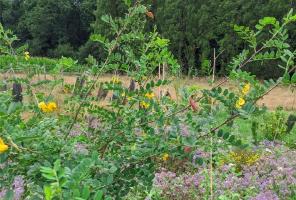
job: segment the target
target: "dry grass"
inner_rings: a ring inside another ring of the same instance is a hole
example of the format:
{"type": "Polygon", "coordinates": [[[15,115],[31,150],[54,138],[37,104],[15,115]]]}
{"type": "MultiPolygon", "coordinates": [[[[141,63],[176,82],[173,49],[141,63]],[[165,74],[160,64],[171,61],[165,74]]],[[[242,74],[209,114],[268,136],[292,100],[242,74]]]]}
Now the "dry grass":
{"type": "MultiPolygon", "coordinates": [[[[291,111],[296,109],[296,93],[291,91],[288,87],[278,87],[272,91],[266,96],[257,103],[260,105],[266,105],[269,109],[273,110],[279,106],[283,107],[287,110],[291,111]]],[[[169,91],[173,99],[177,99],[178,95],[177,94],[178,89],[185,86],[190,86],[194,85],[201,89],[209,88],[211,87],[205,78],[199,78],[189,79],[183,78],[185,79],[181,79],[175,80],[169,85],[161,88],[162,91],[169,91]]],[[[55,99],[58,103],[62,103],[65,95],[62,88],[60,87],[53,90],[52,93],[54,95],[55,99]]],[[[40,80],[53,80],[54,78],[48,75],[42,75],[36,76],[32,79],[35,83],[40,80]]],[[[63,76],[65,83],[70,84],[75,84],[76,76],[71,76],[67,75],[63,76]]],[[[43,92],[47,94],[50,92],[50,88],[47,86],[43,86],[38,88],[38,92],[43,92]]],[[[112,75],[105,75],[99,78],[99,82],[103,82],[111,80],[112,75]]],[[[129,84],[129,78],[125,76],[121,76],[120,79],[127,88],[129,84]]],[[[227,84],[222,87],[231,89],[235,89],[235,85],[227,84]]],[[[20,74],[14,75],[18,77],[22,77],[25,75],[20,74]]],[[[96,95],[97,91],[93,91],[91,95],[96,95]]],[[[107,100],[101,103],[103,105],[109,102],[107,100]]],[[[112,94],[108,94],[106,99],[110,98],[112,94]]],[[[1,80],[4,79],[3,73],[0,77],[1,80]]],[[[7,75],[8,74],[4,75],[11,78],[12,76],[11,74],[7,75]]],[[[158,94],[160,90],[156,90],[155,93],[158,94]]]]}

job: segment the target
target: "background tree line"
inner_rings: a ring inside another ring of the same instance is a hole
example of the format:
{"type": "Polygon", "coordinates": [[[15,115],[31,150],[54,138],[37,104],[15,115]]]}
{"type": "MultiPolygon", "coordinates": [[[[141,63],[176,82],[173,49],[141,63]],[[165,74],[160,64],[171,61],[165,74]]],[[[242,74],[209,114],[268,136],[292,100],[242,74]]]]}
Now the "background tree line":
{"type": "MultiPolygon", "coordinates": [[[[245,46],[233,30],[233,25],[236,24],[250,26],[254,26],[259,19],[265,16],[273,16],[279,19],[285,15],[290,9],[296,7],[296,0],[178,0],[146,0],[145,3],[151,5],[151,10],[154,14],[154,19],[149,18],[148,30],[156,26],[163,37],[170,39],[171,43],[170,47],[182,66],[183,72],[202,75],[206,74],[213,58],[214,48],[218,54],[221,53],[217,61],[218,72],[222,75],[227,73],[227,65],[230,61],[231,57],[240,52],[245,46]]],[[[28,42],[29,46],[29,51],[34,55],[52,57],[70,56],[80,60],[82,62],[90,54],[100,59],[104,56],[98,46],[89,41],[89,37],[92,32],[101,33],[107,35],[105,24],[101,20],[101,15],[110,14],[114,17],[123,15],[126,9],[122,0],[0,0],[0,22],[7,28],[11,29],[17,34],[20,39],[20,43],[28,42]]],[[[252,71],[263,78],[276,77],[280,71],[275,67],[277,63],[267,62],[269,63],[260,63],[253,66],[248,66],[248,70],[252,71]]],[[[295,25],[289,27],[290,43],[295,49],[296,43],[296,29],[295,25]]]]}

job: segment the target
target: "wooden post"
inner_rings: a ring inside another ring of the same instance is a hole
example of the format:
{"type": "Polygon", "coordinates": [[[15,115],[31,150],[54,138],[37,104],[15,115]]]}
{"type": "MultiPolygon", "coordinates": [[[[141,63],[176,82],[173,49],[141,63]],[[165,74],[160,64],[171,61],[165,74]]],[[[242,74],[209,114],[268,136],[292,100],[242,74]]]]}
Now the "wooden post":
{"type": "Polygon", "coordinates": [[[77,77],[74,88],[74,90],[73,94],[76,95],[80,94],[80,97],[83,98],[83,94],[84,95],[82,90],[85,82],[86,78],[83,74],[81,77],[77,77]]]}
{"type": "Polygon", "coordinates": [[[135,91],[136,85],[134,80],[132,80],[130,82],[129,89],[130,93],[132,91],[135,91]]]}
{"type": "Polygon", "coordinates": [[[212,81],[212,85],[215,81],[215,77],[216,65],[216,50],[214,47],[214,53],[213,57],[214,57],[213,62],[213,66],[212,81]]]}
{"type": "Polygon", "coordinates": [[[290,133],[294,126],[296,122],[296,115],[290,114],[286,123],[287,127],[287,133],[290,133]]]}
{"type": "MultiPolygon", "coordinates": [[[[161,79],[161,66],[159,63],[158,72],[158,77],[160,81],[161,79]]],[[[158,90],[158,97],[161,98],[161,90],[159,85],[158,90]]]]}
{"type": "Polygon", "coordinates": [[[23,98],[22,91],[22,87],[20,83],[13,83],[13,91],[12,89],[13,102],[22,102],[23,98]]]}

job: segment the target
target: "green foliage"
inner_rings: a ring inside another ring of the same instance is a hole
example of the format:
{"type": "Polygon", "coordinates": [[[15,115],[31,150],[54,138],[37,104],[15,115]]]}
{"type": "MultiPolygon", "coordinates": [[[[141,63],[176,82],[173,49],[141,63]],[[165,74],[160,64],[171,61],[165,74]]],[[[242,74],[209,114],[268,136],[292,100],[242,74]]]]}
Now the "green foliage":
{"type": "Polygon", "coordinates": [[[202,61],[201,68],[201,75],[209,76],[210,75],[212,70],[211,61],[207,59],[206,59],[202,61]]]}
{"type": "Polygon", "coordinates": [[[264,115],[263,116],[262,120],[259,125],[259,128],[260,132],[266,139],[271,140],[281,139],[285,136],[287,127],[286,125],[287,117],[285,112],[280,108],[277,109],[277,110],[273,112],[267,113],[264,115]]]}
{"type": "Polygon", "coordinates": [[[26,66],[31,66],[29,67],[39,69],[42,71],[48,71],[54,68],[54,67],[57,63],[57,61],[53,59],[46,58],[40,57],[34,57],[30,58],[27,62],[24,57],[25,56],[13,57],[15,56],[5,55],[0,55],[0,70],[3,71],[3,72],[8,70],[11,69],[18,71],[25,70],[23,69],[29,68],[26,66]]]}

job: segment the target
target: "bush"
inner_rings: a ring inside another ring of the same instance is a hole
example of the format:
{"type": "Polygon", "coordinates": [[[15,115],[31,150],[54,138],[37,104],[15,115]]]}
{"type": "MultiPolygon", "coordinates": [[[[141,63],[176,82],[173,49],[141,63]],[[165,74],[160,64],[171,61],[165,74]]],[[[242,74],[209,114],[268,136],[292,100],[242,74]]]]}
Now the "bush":
{"type": "Polygon", "coordinates": [[[262,120],[259,125],[259,129],[261,134],[267,139],[272,141],[274,140],[281,139],[285,136],[287,128],[286,122],[287,120],[287,115],[283,109],[281,108],[277,108],[276,111],[272,112],[268,112],[263,115],[262,120]]]}
{"type": "Polygon", "coordinates": [[[43,68],[47,71],[51,70],[52,69],[56,66],[58,60],[40,57],[31,57],[27,62],[23,56],[19,56],[17,57],[9,55],[0,55],[0,71],[6,71],[12,68],[12,69],[16,71],[20,71],[24,69],[24,65],[30,65],[30,67],[34,68],[43,68]]]}

